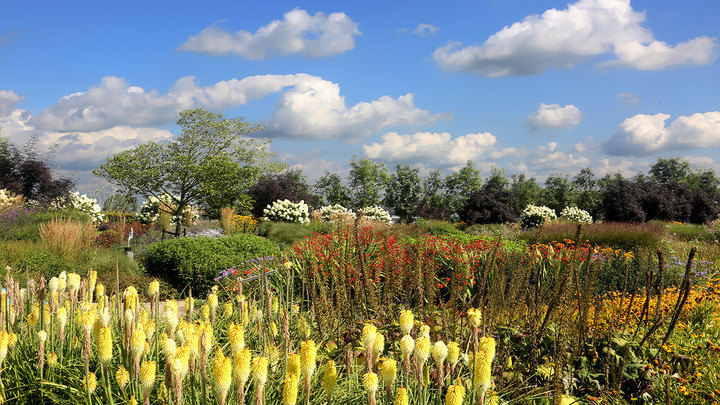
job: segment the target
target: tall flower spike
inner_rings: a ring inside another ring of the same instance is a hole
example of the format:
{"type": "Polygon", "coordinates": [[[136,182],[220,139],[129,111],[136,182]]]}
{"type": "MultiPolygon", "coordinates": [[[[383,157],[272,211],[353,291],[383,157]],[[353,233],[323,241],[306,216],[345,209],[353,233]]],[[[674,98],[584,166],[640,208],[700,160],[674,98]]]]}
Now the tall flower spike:
{"type": "Polygon", "coordinates": [[[287,357],[287,364],[286,368],[287,370],[287,374],[293,374],[300,375],[301,371],[300,367],[301,361],[301,356],[295,353],[289,353],[287,357]]]}
{"type": "Polygon", "coordinates": [[[369,400],[369,405],[376,405],[376,398],[375,396],[378,389],[378,375],[370,371],[362,376],[363,385],[368,394],[369,400]]]}
{"type": "Polygon", "coordinates": [[[323,377],[323,386],[327,394],[328,398],[331,398],[334,390],[337,384],[337,379],[338,375],[335,363],[333,360],[328,360],[325,365],[323,377]]]}
{"type": "Polygon", "coordinates": [[[125,367],[121,365],[117,371],[116,374],[116,381],[121,390],[126,386],[129,382],[130,377],[128,372],[125,368],[125,367]]]}
{"type": "Polygon", "coordinates": [[[385,345],[385,340],[384,336],[380,333],[378,333],[377,332],[375,341],[374,341],[372,353],[373,359],[373,365],[377,364],[378,361],[381,354],[383,353],[385,345]]]}
{"type": "Polygon", "coordinates": [[[460,349],[458,343],[453,341],[454,342],[450,342],[447,346],[448,350],[448,355],[447,360],[453,369],[457,363],[459,362],[460,349]]]}
{"type": "Polygon", "coordinates": [[[431,347],[432,346],[429,338],[423,336],[417,339],[415,344],[414,355],[416,364],[416,368],[417,378],[420,383],[424,385],[423,369],[430,355],[431,347]]]}
{"type": "Polygon", "coordinates": [[[101,364],[106,367],[110,362],[112,358],[112,345],[113,345],[111,333],[111,328],[107,327],[102,327],[99,332],[97,344],[98,352],[98,358],[101,364]]]}
{"type": "Polygon", "coordinates": [[[402,387],[399,387],[396,392],[395,400],[394,401],[394,405],[408,405],[409,402],[408,395],[406,388],[402,387]]]}
{"type": "Polygon", "coordinates": [[[91,395],[93,394],[97,386],[97,380],[95,375],[93,372],[89,372],[86,376],[85,383],[85,385],[87,389],[91,395]]]}
{"type": "Polygon", "coordinates": [[[461,405],[464,399],[465,395],[465,388],[461,385],[452,385],[448,387],[446,398],[446,405],[461,405]]]}
{"type": "Polygon", "coordinates": [[[140,378],[143,395],[145,404],[148,405],[150,400],[150,394],[152,391],[155,382],[156,374],[156,361],[144,361],[140,368],[140,378]]]}
{"type": "Polygon", "coordinates": [[[392,386],[395,380],[397,372],[397,363],[394,359],[384,358],[379,360],[378,370],[382,378],[384,387],[385,387],[388,398],[390,398],[392,386]]]}
{"type": "Polygon", "coordinates": [[[414,316],[411,310],[401,310],[399,320],[400,324],[400,328],[404,336],[405,335],[409,335],[414,325],[414,316]]]}
{"type": "Polygon", "coordinates": [[[494,358],[496,349],[495,345],[495,340],[491,337],[481,337],[479,343],[479,348],[475,358],[474,381],[475,387],[482,399],[490,386],[492,381],[492,362],[494,358]]]}
{"type": "Polygon", "coordinates": [[[282,393],[282,401],[283,405],[296,405],[298,396],[298,388],[299,378],[297,374],[293,373],[287,373],[284,382],[282,393]]]}
{"type": "Polygon", "coordinates": [[[226,401],[227,396],[232,380],[232,364],[231,359],[224,356],[221,349],[219,347],[217,350],[215,359],[213,365],[213,374],[216,392],[220,405],[224,405],[226,401]]]}
{"type": "Polygon", "coordinates": [[[413,338],[409,335],[405,335],[400,342],[400,346],[403,358],[403,366],[404,372],[407,376],[410,371],[410,356],[414,349],[415,343],[413,338]]]}
{"type": "Polygon", "coordinates": [[[244,399],[245,386],[250,374],[251,362],[251,355],[250,350],[246,348],[242,348],[234,357],[233,370],[233,376],[235,380],[237,389],[237,398],[244,399]]]}

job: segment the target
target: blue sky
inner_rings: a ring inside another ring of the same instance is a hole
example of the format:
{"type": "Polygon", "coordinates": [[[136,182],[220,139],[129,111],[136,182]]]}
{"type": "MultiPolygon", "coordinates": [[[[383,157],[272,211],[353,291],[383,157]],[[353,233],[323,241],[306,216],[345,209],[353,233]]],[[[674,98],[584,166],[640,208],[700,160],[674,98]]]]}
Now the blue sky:
{"type": "Polygon", "coordinates": [[[37,133],[43,146],[60,145],[55,158],[61,169],[77,177],[83,189],[98,184],[87,171],[101,164],[107,156],[143,142],[169,140],[178,129],[174,124],[180,109],[198,107],[264,124],[278,158],[301,169],[313,180],[327,170],[344,173],[352,155],[365,155],[393,166],[402,160],[425,169],[455,170],[470,158],[487,175],[492,165],[544,179],[551,173],[572,173],[589,166],[599,175],[616,170],[628,175],[644,170],[660,156],[678,156],[720,172],[720,70],[717,59],[720,46],[720,3],[704,1],[644,1],[608,0],[546,1],[286,2],[247,3],[235,2],[28,2],[5,0],[0,5],[0,74],[2,135],[18,143],[37,133]]]}

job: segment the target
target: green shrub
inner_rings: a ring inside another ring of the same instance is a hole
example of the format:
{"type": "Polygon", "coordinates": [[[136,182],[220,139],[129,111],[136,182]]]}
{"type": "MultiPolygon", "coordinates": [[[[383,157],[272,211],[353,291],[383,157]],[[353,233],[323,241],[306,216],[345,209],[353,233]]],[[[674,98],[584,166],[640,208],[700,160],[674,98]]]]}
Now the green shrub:
{"type": "Polygon", "coordinates": [[[416,225],[430,234],[436,236],[449,235],[456,234],[460,234],[461,232],[455,225],[446,221],[420,219],[416,221],[416,225]]]}
{"type": "Polygon", "coordinates": [[[282,249],[291,245],[297,241],[317,233],[327,233],[335,229],[337,225],[331,222],[323,221],[317,221],[313,220],[309,224],[305,225],[297,223],[278,222],[270,221],[262,221],[258,227],[258,235],[265,237],[274,242],[282,249]]]}
{"type": "MultiPolygon", "coordinates": [[[[588,241],[591,245],[612,247],[618,249],[631,250],[641,247],[654,248],[658,247],[667,230],[661,223],[620,223],[606,222],[582,225],[581,241],[588,241]]],[[[577,225],[564,223],[554,223],[535,230],[530,230],[518,233],[518,237],[532,244],[536,243],[545,244],[555,241],[560,242],[566,239],[576,240],[577,225]]]]}
{"type": "Polygon", "coordinates": [[[248,234],[241,234],[211,238],[207,237],[185,238],[177,238],[163,241],[149,245],[140,259],[144,265],[148,275],[162,278],[179,289],[184,289],[185,286],[191,286],[194,292],[201,294],[208,291],[222,271],[254,258],[276,255],[280,254],[279,248],[268,239],[248,234]]]}

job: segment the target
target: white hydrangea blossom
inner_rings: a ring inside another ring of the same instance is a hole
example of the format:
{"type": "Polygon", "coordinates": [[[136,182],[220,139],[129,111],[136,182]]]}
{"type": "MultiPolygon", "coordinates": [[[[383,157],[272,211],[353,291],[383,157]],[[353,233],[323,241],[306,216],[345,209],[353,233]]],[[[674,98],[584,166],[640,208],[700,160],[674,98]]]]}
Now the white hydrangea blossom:
{"type": "Polygon", "coordinates": [[[14,205],[18,205],[22,203],[22,197],[14,194],[6,189],[0,189],[0,210],[5,209],[3,208],[8,208],[14,205]]]}
{"type": "MultiPolygon", "coordinates": [[[[148,197],[148,200],[143,203],[137,216],[139,221],[143,223],[152,223],[156,221],[160,214],[160,206],[163,205],[172,209],[175,205],[173,197],[168,194],[163,194],[159,198],[152,196],[148,197]]],[[[198,207],[193,205],[188,205],[183,211],[181,215],[181,220],[187,227],[195,224],[199,218],[200,214],[200,211],[198,207]]],[[[176,224],[176,218],[174,217],[171,225],[176,224]]],[[[174,197],[176,199],[180,197],[174,197]]]]}
{"type": "Polygon", "coordinates": [[[54,200],[51,204],[52,209],[60,210],[70,208],[77,210],[77,211],[91,216],[93,222],[100,222],[104,220],[106,215],[102,214],[102,209],[96,199],[90,198],[84,194],[80,195],[79,192],[71,192],[68,197],[54,200]]]}
{"type": "Polygon", "coordinates": [[[552,221],[557,219],[557,216],[554,210],[545,206],[528,205],[522,212],[520,216],[520,220],[522,225],[527,228],[540,227],[546,222],[552,221]]]}
{"type": "Polygon", "coordinates": [[[561,218],[576,223],[580,223],[587,224],[593,222],[592,216],[586,211],[575,207],[565,207],[561,213],[561,218]]]}
{"type": "Polygon", "coordinates": [[[388,211],[379,206],[373,206],[371,207],[366,207],[361,209],[363,217],[377,221],[384,222],[388,224],[392,224],[392,219],[388,211]]]}
{"type": "Polygon", "coordinates": [[[308,205],[302,201],[295,203],[286,199],[284,200],[278,200],[267,206],[264,210],[263,220],[307,224],[310,222],[309,209],[308,205]]]}
{"type": "Polygon", "coordinates": [[[320,214],[322,219],[326,221],[330,221],[334,219],[341,218],[348,218],[355,219],[356,214],[347,208],[339,204],[331,205],[322,206],[318,211],[320,214]]]}

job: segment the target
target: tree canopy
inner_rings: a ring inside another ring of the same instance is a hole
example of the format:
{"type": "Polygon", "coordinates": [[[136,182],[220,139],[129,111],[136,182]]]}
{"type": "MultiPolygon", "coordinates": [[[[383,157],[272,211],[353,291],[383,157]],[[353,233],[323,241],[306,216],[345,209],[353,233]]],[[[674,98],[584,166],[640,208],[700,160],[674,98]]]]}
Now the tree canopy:
{"type": "MultiPolygon", "coordinates": [[[[199,204],[211,217],[222,207],[247,202],[247,189],[265,174],[279,170],[281,165],[267,161],[273,155],[268,148],[269,140],[262,138],[253,139],[246,136],[262,129],[260,125],[246,122],[241,119],[228,119],[200,108],[182,111],[177,123],[183,130],[176,140],[165,143],[150,142],[112,156],[94,173],[125,189],[128,193],[159,197],[164,194],[170,195],[175,205],[173,215],[177,215],[191,203],[199,204]]],[[[180,225],[178,220],[177,231],[180,225]]]]}

